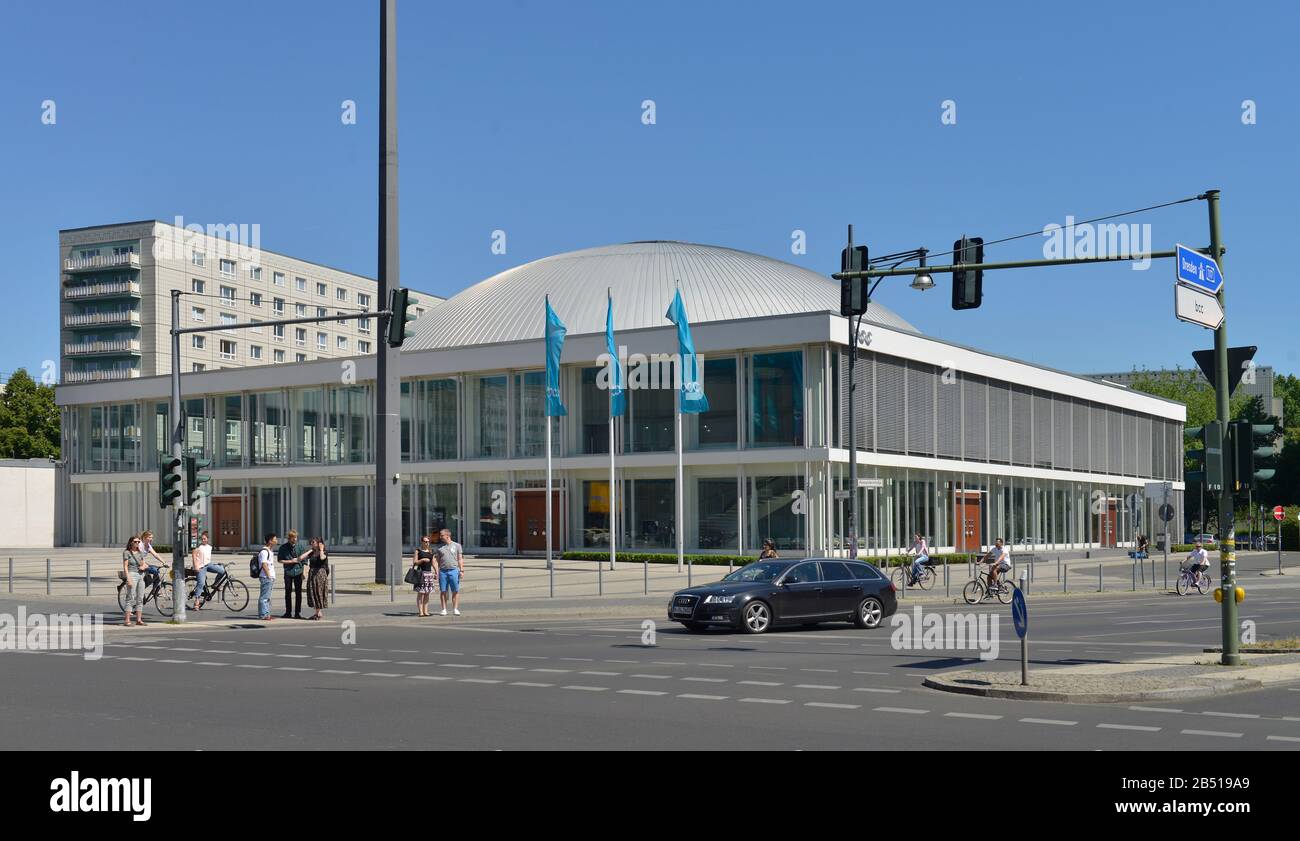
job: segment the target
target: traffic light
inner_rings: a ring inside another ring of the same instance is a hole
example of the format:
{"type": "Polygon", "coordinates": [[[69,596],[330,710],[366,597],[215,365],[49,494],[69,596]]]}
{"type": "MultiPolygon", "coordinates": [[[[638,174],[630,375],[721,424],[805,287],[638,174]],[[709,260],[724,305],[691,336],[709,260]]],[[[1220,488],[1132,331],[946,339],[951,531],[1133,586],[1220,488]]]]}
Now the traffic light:
{"type": "MultiPolygon", "coordinates": [[[[952,273],[953,282],[952,293],[952,309],[959,310],[978,308],[982,302],[982,270],[957,270],[952,273]]],[[[962,265],[983,264],[983,239],[979,237],[963,237],[953,245],[953,263],[962,265]]]]}
{"type": "Polygon", "coordinates": [[[1270,424],[1253,424],[1248,421],[1238,421],[1230,424],[1234,465],[1234,490],[1243,491],[1257,487],[1260,482],[1272,479],[1276,470],[1269,468],[1261,469],[1256,466],[1258,461],[1273,457],[1274,451],[1268,440],[1275,432],[1275,428],[1270,424]]]}
{"type": "Polygon", "coordinates": [[[212,465],[210,460],[187,455],[184,460],[187,494],[187,504],[191,507],[201,506],[201,500],[210,495],[210,491],[201,486],[211,481],[211,476],[198,472],[212,465]]]}
{"type": "Polygon", "coordinates": [[[158,469],[159,473],[159,491],[158,500],[160,508],[165,509],[172,506],[182,495],[181,483],[183,479],[181,458],[160,453],[158,469]]]}
{"type": "Polygon", "coordinates": [[[1221,490],[1225,480],[1224,468],[1223,435],[1221,424],[1216,420],[1208,423],[1201,427],[1190,427],[1185,430],[1185,436],[1201,441],[1204,446],[1200,449],[1188,449],[1186,456],[1198,462],[1199,469],[1185,472],[1185,481],[1202,483],[1208,490],[1221,490]]]}
{"type": "MultiPolygon", "coordinates": [[[[841,280],[841,302],[840,309],[841,315],[847,317],[864,314],[868,307],[867,293],[869,289],[868,278],[859,277],[841,280]]],[[[841,260],[841,272],[864,271],[869,267],[868,246],[856,246],[851,249],[842,249],[841,260]]]]}
{"type": "Polygon", "coordinates": [[[412,296],[407,288],[398,287],[392,290],[390,297],[390,305],[391,315],[389,319],[387,342],[390,347],[401,347],[405,339],[415,335],[414,331],[407,327],[408,322],[413,321],[418,317],[409,309],[418,302],[418,299],[412,296]]]}

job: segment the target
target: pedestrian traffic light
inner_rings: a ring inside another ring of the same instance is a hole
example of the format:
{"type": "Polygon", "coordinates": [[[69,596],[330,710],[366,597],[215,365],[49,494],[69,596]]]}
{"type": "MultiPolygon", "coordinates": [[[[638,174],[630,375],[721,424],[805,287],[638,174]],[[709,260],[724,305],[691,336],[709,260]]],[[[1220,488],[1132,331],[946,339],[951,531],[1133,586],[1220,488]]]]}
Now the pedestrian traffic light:
{"type": "Polygon", "coordinates": [[[1186,450],[1187,457],[1197,462],[1199,469],[1185,471],[1185,481],[1203,484],[1207,490],[1221,490],[1225,482],[1224,470],[1225,462],[1223,448],[1223,436],[1221,424],[1216,420],[1199,427],[1190,427],[1185,429],[1185,436],[1202,441],[1202,448],[1186,450]]]}
{"type": "MultiPolygon", "coordinates": [[[[864,314],[868,307],[868,278],[862,277],[841,279],[841,302],[840,309],[841,315],[847,317],[864,314]]],[[[866,245],[842,249],[841,260],[841,272],[864,271],[869,267],[868,248],[866,245]]]]}
{"type": "Polygon", "coordinates": [[[1276,470],[1269,468],[1259,468],[1258,462],[1274,457],[1274,449],[1269,443],[1269,439],[1276,431],[1272,424],[1253,424],[1248,421],[1238,421],[1231,424],[1232,447],[1234,463],[1233,477],[1235,490],[1244,491],[1258,487],[1260,482],[1272,479],[1276,470]]]}
{"type": "Polygon", "coordinates": [[[201,486],[211,481],[211,476],[198,472],[211,466],[211,460],[190,456],[184,458],[187,494],[187,504],[191,507],[201,506],[201,500],[210,495],[210,491],[201,486]]]}
{"type": "MultiPolygon", "coordinates": [[[[982,270],[961,269],[953,271],[952,308],[958,310],[977,308],[982,304],[982,270]]],[[[983,263],[983,239],[979,237],[968,237],[964,236],[953,245],[953,265],[979,265],[983,263]]]]}
{"type": "Polygon", "coordinates": [[[406,338],[413,337],[416,333],[407,327],[407,323],[416,319],[417,315],[410,311],[411,307],[418,303],[418,299],[410,295],[410,289],[399,287],[392,290],[390,297],[390,312],[387,341],[390,347],[401,347],[406,338]]]}
{"type": "Polygon", "coordinates": [[[182,469],[182,460],[178,457],[160,454],[158,467],[159,475],[159,491],[158,500],[160,508],[165,509],[172,506],[176,500],[182,496],[181,482],[183,481],[182,469]]]}

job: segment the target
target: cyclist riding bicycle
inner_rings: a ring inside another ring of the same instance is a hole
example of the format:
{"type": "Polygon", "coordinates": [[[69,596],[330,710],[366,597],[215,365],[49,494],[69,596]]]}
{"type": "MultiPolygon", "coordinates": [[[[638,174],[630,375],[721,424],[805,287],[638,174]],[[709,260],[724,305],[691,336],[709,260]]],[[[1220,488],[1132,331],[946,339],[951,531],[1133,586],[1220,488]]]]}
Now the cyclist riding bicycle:
{"type": "Polygon", "coordinates": [[[1003,538],[997,537],[995,543],[986,554],[984,560],[989,566],[988,579],[990,592],[995,591],[997,587],[998,574],[1011,570],[1009,550],[1006,546],[1003,538]]]}
{"type": "Polygon", "coordinates": [[[1199,583],[1202,573],[1208,569],[1208,554],[1203,545],[1202,541],[1198,540],[1193,550],[1188,556],[1179,572],[1187,572],[1192,574],[1194,583],[1199,583]]]}
{"type": "Polygon", "coordinates": [[[924,566],[929,560],[929,551],[927,541],[918,531],[914,536],[914,543],[907,553],[915,556],[910,572],[909,586],[915,586],[919,581],[922,575],[924,566]]]}

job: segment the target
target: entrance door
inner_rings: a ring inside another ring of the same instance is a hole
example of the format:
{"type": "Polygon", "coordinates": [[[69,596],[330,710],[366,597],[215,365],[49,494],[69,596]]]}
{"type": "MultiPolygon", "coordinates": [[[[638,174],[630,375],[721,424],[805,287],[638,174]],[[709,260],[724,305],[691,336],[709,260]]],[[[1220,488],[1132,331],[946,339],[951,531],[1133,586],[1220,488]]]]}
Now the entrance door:
{"type": "Polygon", "coordinates": [[[1117,499],[1109,499],[1106,503],[1106,507],[1103,513],[1094,515],[1094,535],[1100,547],[1107,548],[1113,548],[1117,546],[1118,507],[1117,499]]]}
{"type": "Polygon", "coordinates": [[[955,548],[957,552],[979,552],[982,547],[982,500],[983,494],[977,491],[958,491],[955,496],[954,507],[954,524],[955,548]]]}
{"type": "MultiPolygon", "coordinates": [[[[516,489],[515,494],[515,531],[517,551],[532,551],[545,552],[547,540],[545,525],[545,509],[546,505],[544,489],[516,489]]],[[[552,493],[552,524],[551,533],[556,536],[550,541],[553,551],[561,551],[561,493],[555,489],[552,493]]]]}
{"type": "Polygon", "coordinates": [[[213,547],[217,549],[228,549],[239,548],[242,544],[241,536],[242,532],[241,499],[237,497],[231,498],[214,498],[208,500],[212,512],[210,532],[213,547]]]}

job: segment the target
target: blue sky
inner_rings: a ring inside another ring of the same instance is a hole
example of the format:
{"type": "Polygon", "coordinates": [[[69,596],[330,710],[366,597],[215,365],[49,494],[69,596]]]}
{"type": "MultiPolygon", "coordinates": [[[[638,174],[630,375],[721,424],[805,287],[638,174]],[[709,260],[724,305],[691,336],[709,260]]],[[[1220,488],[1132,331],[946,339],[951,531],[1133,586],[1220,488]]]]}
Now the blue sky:
{"type": "MultiPolygon", "coordinates": [[[[837,268],[847,222],[875,255],[920,246],[943,252],[963,233],[986,239],[1222,189],[1230,343],[1259,345],[1258,362],[1300,372],[1291,248],[1297,225],[1300,54],[1293,47],[1300,16],[1296,3],[1005,3],[659,2],[405,2],[399,3],[399,53],[402,280],[447,295],[510,266],[574,248],[640,239],[680,239],[746,249],[829,273],[837,268]],[[807,254],[790,253],[794,230],[807,232],[807,254]],[[507,232],[507,254],[490,253],[495,229],[507,232]],[[641,102],[656,102],[656,125],[642,125],[641,102]],[[943,101],[956,102],[956,125],[941,124],[943,101]],[[1245,99],[1256,104],[1257,123],[1241,122],[1245,99]]],[[[0,244],[8,305],[0,309],[0,370],[35,369],[57,354],[57,232],[59,228],[182,215],[187,222],[260,224],[265,248],[373,276],[376,259],[377,5],[373,2],[226,2],[208,5],[50,0],[10,5],[0,40],[0,244]],[[358,105],[358,125],[342,125],[340,102],[358,105]],[[41,102],[57,102],[57,124],[41,124],[41,102]]],[[[1172,317],[1172,264],[1168,260],[1140,273],[1121,265],[989,273],[981,310],[952,312],[946,276],[925,295],[887,279],[876,297],[930,334],[1076,372],[1192,364],[1190,351],[1212,345],[1212,334],[1172,317]]],[[[1156,249],[1208,242],[1205,205],[1198,202],[1145,215],[1156,249]]],[[[987,250],[988,261],[1041,257],[1043,242],[1037,237],[987,250]]]]}

